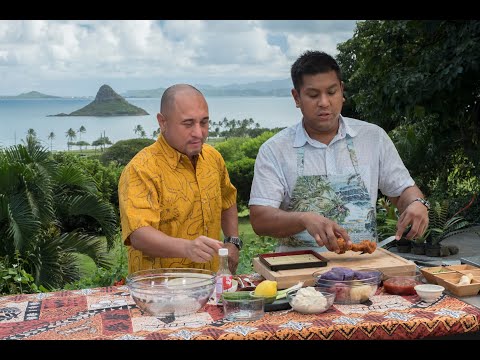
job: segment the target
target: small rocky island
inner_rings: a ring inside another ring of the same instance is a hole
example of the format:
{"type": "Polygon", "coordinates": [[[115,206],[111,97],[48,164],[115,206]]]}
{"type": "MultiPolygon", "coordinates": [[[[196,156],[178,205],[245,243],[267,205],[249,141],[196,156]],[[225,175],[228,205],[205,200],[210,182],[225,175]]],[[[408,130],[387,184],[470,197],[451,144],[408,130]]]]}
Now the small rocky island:
{"type": "Polygon", "coordinates": [[[102,85],[97,93],[95,100],[84,107],[69,114],[63,113],[48,116],[96,116],[100,117],[115,116],[135,116],[150,115],[145,110],[129,103],[120,95],[115,92],[109,85],[102,85]]]}

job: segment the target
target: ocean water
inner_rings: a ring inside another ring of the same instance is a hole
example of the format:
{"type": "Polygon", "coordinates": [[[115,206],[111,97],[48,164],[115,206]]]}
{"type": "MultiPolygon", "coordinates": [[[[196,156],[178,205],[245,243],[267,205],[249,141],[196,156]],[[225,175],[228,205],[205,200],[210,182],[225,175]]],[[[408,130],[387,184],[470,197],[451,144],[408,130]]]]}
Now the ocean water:
{"type": "MultiPolygon", "coordinates": [[[[126,98],[128,102],[146,110],[150,114],[145,116],[95,117],[51,117],[47,116],[62,113],[70,113],[81,108],[90,103],[94,99],[50,99],[8,100],[0,99],[0,147],[8,147],[20,143],[25,139],[28,129],[34,129],[38,138],[44,146],[56,150],[66,150],[68,139],[65,133],[71,128],[77,131],[83,125],[87,131],[83,134],[77,133],[76,141],[83,140],[91,143],[104,133],[112,142],[139,137],[133,131],[136,125],[142,125],[148,137],[152,139],[152,133],[159,127],[155,116],[159,111],[160,99],[134,99],[126,98]],[[51,141],[47,138],[52,131],[56,137],[51,141]]],[[[219,122],[225,118],[239,120],[251,118],[262,127],[269,128],[290,126],[301,120],[301,112],[295,106],[294,100],[290,97],[207,97],[211,122],[219,122]]]]}

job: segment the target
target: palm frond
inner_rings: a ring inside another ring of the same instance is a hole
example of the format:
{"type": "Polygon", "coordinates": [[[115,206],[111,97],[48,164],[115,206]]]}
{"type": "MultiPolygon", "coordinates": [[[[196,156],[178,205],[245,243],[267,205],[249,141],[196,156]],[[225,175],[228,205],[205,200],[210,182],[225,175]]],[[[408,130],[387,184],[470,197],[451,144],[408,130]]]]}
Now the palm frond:
{"type": "Polygon", "coordinates": [[[57,164],[51,157],[49,150],[38,143],[27,143],[27,145],[16,145],[9,148],[5,149],[5,157],[9,163],[21,163],[33,168],[44,176],[51,176],[55,174],[57,170],[57,164]]]}
{"type": "Polygon", "coordinates": [[[101,228],[101,232],[106,236],[109,250],[114,246],[114,237],[118,229],[118,222],[116,213],[112,205],[91,194],[81,194],[83,195],[69,196],[63,196],[62,201],[64,209],[69,216],[74,216],[83,215],[92,217],[98,222],[101,228]]]}
{"type": "Polygon", "coordinates": [[[72,164],[67,164],[60,167],[55,178],[56,182],[61,186],[61,190],[65,191],[69,189],[75,189],[94,194],[98,192],[95,182],[90,176],[86,174],[80,169],[76,167],[72,164]]]}
{"type": "Polygon", "coordinates": [[[31,208],[28,203],[28,202],[22,194],[16,194],[9,197],[8,204],[2,204],[2,208],[7,208],[7,223],[6,234],[7,238],[13,239],[14,250],[18,250],[22,254],[28,246],[28,243],[34,239],[41,225],[40,221],[34,215],[31,208]]]}
{"type": "Polygon", "coordinates": [[[42,285],[48,289],[63,288],[65,284],[79,280],[81,276],[80,267],[80,262],[75,254],[80,253],[88,256],[94,261],[97,266],[109,269],[112,264],[103,239],[95,236],[87,235],[76,232],[72,232],[53,237],[44,236],[38,243],[38,246],[30,257],[30,262],[34,264],[34,274],[36,285],[42,285]]]}

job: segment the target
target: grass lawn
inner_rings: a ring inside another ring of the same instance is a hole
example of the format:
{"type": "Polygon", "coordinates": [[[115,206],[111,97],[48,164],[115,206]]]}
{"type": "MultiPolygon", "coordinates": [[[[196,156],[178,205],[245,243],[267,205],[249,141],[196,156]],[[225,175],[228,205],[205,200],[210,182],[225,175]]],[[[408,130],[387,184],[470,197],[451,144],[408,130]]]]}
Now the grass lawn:
{"type": "Polygon", "coordinates": [[[239,233],[240,237],[244,238],[249,237],[255,237],[257,236],[254,232],[250,223],[249,218],[248,216],[242,216],[244,217],[239,217],[239,233]]]}
{"type": "Polygon", "coordinates": [[[252,259],[263,253],[268,253],[273,251],[276,245],[276,240],[272,238],[260,236],[256,235],[251,226],[247,209],[246,216],[241,216],[245,214],[239,214],[239,234],[243,241],[244,245],[240,253],[239,266],[238,264],[237,274],[245,274],[254,272],[252,264],[252,259]]]}

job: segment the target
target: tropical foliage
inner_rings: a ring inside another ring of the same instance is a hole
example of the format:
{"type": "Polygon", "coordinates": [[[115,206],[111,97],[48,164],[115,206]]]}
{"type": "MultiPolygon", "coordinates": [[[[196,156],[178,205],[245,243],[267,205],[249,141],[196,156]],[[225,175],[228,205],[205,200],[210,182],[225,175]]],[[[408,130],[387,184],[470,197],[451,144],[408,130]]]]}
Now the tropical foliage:
{"type": "Polygon", "coordinates": [[[398,210],[394,204],[385,196],[380,196],[377,201],[377,215],[376,219],[377,223],[377,233],[379,240],[383,240],[390,236],[395,235],[396,231],[396,225],[399,217],[398,210]]]}
{"type": "MultiPolygon", "coordinates": [[[[463,216],[459,214],[468,208],[468,206],[462,208],[451,215],[452,207],[450,201],[445,199],[440,201],[433,201],[429,213],[429,225],[422,237],[417,238],[415,242],[419,244],[421,243],[438,244],[446,238],[453,235],[466,232],[474,233],[480,236],[474,225],[479,225],[469,221],[463,216]]],[[[393,235],[396,233],[396,226],[398,219],[398,210],[387,198],[382,196],[377,200],[377,227],[379,238],[381,240],[393,235]]]]}
{"type": "Polygon", "coordinates": [[[469,221],[462,216],[457,214],[451,217],[448,216],[449,210],[449,203],[447,199],[440,202],[436,201],[433,203],[429,212],[429,225],[423,237],[417,239],[417,242],[426,242],[433,245],[438,244],[446,238],[456,234],[467,232],[476,233],[480,238],[480,233],[478,233],[469,221]]]}
{"type": "MultiPolygon", "coordinates": [[[[93,180],[98,191],[98,196],[104,201],[112,204],[117,211],[118,209],[118,182],[123,166],[118,165],[115,161],[110,162],[104,166],[100,160],[90,157],[83,157],[67,152],[59,152],[52,155],[55,162],[62,166],[67,166],[82,169],[85,174],[93,180]]],[[[87,218],[86,220],[90,225],[82,225],[83,228],[87,227],[93,230],[95,227],[96,222],[87,218]]]]}
{"type": "MultiPolygon", "coordinates": [[[[342,68],[346,85],[346,109],[349,113],[377,124],[389,132],[395,129],[396,145],[402,138],[412,146],[399,150],[413,176],[427,194],[435,188],[441,193],[448,189],[447,180],[451,170],[454,166],[457,150],[462,149],[465,162],[470,169],[472,177],[480,177],[479,139],[480,113],[480,21],[442,20],[392,20],[384,21],[370,20],[358,23],[353,37],[338,46],[339,54],[337,58],[342,68]]],[[[477,184],[476,193],[480,190],[477,184]]]]}
{"type": "Polygon", "coordinates": [[[108,249],[112,247],[117,229],[117,217],[111,204],[102,200],[95,183],[92,178],[83,172],[81,168],[55,162],[47,149],[43,148],[33,137],[27,137],[26,145],[19,145],[0,151],[0,257],[3,268],[13,269],[16,264],[22,263],[22,269],[33,276],[34,284],[49,289],[62,288],[65,284],[80,279],[79,263],[76,254],[86,254],[100,267],[108,268],[110,264],[107,254],[108,249]],[[98,225],[92,233],[81,227],[73,226],[80,217],[92,219],[98,225]],[[101,241],[97,234],[104,234],[107,241],[101,241]]]}

